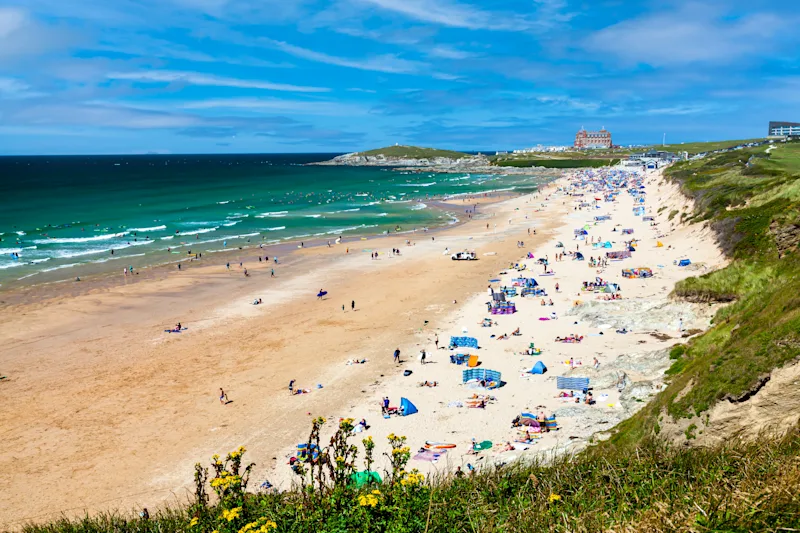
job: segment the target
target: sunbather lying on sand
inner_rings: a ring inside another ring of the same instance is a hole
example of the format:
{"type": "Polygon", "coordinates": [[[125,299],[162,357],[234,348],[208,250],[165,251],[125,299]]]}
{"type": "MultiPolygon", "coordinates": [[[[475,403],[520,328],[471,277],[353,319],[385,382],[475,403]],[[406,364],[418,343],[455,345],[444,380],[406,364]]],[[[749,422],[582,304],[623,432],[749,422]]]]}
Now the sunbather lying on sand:
{"type": "Polygon", "coordinates": [[[512,336],[521,336],[520,329],[519,327],[512,332],[512,336]]]}
{"type": "Polygon", "coordinates": [[[293,393],[293,395],[309,394],[312,391],[308,389],[296,389],[293,393]]]}
{"type": "Polygon", "coordinates": [[[421,382],[417,386],[424,387],[437,387],[439,382],[435,381],[429,381],[425,380],[427,381],[421,382]]]}
{"type": "Polygon", "coordinates": [[[506,340],[508,339],[508,335],[507,334],[503,334],[496,338],[496,340],[506,340]]]}

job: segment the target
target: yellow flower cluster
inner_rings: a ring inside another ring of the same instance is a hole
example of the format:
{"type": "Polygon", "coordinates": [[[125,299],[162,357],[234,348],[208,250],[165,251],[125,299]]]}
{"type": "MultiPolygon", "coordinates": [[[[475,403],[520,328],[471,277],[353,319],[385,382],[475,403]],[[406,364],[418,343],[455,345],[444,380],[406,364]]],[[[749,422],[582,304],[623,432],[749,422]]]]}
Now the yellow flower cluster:
{"type": "Polygon", "coordinates": [[[242,509],[241,507],[237,507],[230,510],[225,509],[222,513],[223,518],[230,522],[234,520],[239,517],[242,509]]]}
{"type": "Polygon", "coordinates": [[[410,453],[410,448],[408,447],[405,447],[401,448],[394,448],[392,451],[393,454],[401,454],[410,453]]]}
{"type": "Polygon", "coordinates": [[[244,446],[240,446],[237,450],[230,453],[229,455],[231,459],[235,459],[240,457],[245,453],[246,449],[244,446]]]}
{"type": "Polygon", "coordinates": [[[197,525],[199,521],[197,517],[193,517],[189,524],[189,527],[193,527],[197,525]]]}
{"type": "Polygon", "coordinates": [[[379,490],[373,490],[370,494],[359,496],[359,505],[363,507],[376,507],[379,502],[378,496],[382,495],[379,490]]]}
{"type": "Polygon", "coordinates": [[[550,494],[549,499],[548,497],[549,503],[552,503],[556,501],[560,501],[561,500],[561,496],[556,494],[550,494]]]}
{"type": "Polygon", "coordinates": [[[249,523],[240,529],[238,533],[269,533],[270,529],[277,529],[277,525],[274,521],[270,520],[265,517],[263,517],[253,522],[249,523]]]}
{"type": "Polygon", "coordinates": [[[407,473],[401,480],[401,484],[404,486],[415,486],[421,484],[425,478],[424,474],[420,473],[415,469],[411,473],[407,473]]]}
{"type": "Polygon", "coordinates": [[[218,477],[211,480],[210,484],[212,488],[221,488],[225,489],[230,487],[231,485],[235,485],[241,482],[241,476],[232,475],[226,471],[222,471],[218,477]]]}

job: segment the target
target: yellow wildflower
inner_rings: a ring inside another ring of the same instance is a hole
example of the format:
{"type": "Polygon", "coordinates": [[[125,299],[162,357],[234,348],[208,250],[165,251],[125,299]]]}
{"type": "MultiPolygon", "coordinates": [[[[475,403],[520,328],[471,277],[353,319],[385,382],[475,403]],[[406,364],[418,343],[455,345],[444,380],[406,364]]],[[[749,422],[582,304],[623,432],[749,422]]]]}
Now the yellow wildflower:
{"type": "Polygon", "coordinates": [[[374,508],[378,503],[378,499],[376,495],[372,494],[367,495],[359,497],[359,505],[363,507],[369,506],[374,508]]]}
{"type": "Polygon", "coordinates": [[[230,510],[223,510],[222,515],[228,522],[232,521],[237,518],[238,518],[242,508],[238,507],[230,510]]]}
{"type": "Polygon", "coordinates": [[[372,494],[376,495],[380,495],[382,493],[378,490],[376,489],[372,491],[372,494]]]}
{"type": "Polygon", "coordinates": [[[194,527],[198,522],[199,521],[197,517],[193,517],[189,524],[190,527],[194,527]]]}
{"type": "Polygon", "coordinates": [[[556,501],[560,501],[561,500],[561,496],[556,494],[550,494],[549,499],[548,499],[550,503],[552,503],[556,501]]]}

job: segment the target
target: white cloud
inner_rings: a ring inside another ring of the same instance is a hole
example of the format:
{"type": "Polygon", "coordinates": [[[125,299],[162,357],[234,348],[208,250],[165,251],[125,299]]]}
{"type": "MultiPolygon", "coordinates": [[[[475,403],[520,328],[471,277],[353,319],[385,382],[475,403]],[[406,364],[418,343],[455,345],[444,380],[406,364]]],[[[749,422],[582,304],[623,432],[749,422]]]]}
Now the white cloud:
{"type": "Polygon", "coordinates": [[[446,59],[452,59],[456,60],[474,57],[475,54],[444,45],[438,45],[431,48],[427,53],[431,56],[446,59]]]}
{"type": "Polygon", "coordinates": [[[274,98],[232,98],[228,99],[213,99],[188,102],[182,106],[186,109],[245,109],[249,111],[263,111],[274,112],[278,111],[288,114],[303,114],[323,116],[349,116],[366,114],[368,110],[363,107],[353,104],[330,101],[316,101],[290,100],[274,98]]]}
{"type": "Polygon", "coordinates": [[[723,13],[715,12],[705,6],[690,4],[678,11],[655,13],[621,22],[596,32],[584,41],[584,49],[597,55],[636,64],[646,64],[654,66],[670,66],[692,63],[731,63],[744,56],[762,54],[774,44],[774,39],[786,31],[793,31],[787,20],[768,13],[757,13],[738,18],[725,18],[723,13]]]}
{"type": "Polygon", "coordinates": [[[467,4],[463,4],[447,0],[440,0],[434,3],[428,0],[357,0],[406,17],[424,22],[439,24],[444,26],[476,30],[480,29],[487,30],[526,31],[536,27],[549,25],[551,21],[546,19],[537,20],[514,13],[497,13],[485,11],[467,4]]]}
{"type": "Polygon", "coordinates": [[[265,81],[230,78],[194,72],[159,70],[150,70],[148,71],[122,72],[112,72],[106,75],[108,79],[137,81],[147,83],[183,83],[194,85],[256,89],[293,92],[329,92],[328,88],[301,86],[273,83],[265,81]]]}
{"type": "Polygon", "coordinates": [[[418,72],[429,65],[422,62],[403,59],[394,54],[387,54],[361,59],[352,59],[335,56],[300,47],[284,42],[264,38],[261,41],[289,54],[294,56],[313,61],[356,69],[401,74],[409,74],[418,72]]]}
{"type": "Polygon", "coordinates": [[[21,28],[24,23],[26,18],[25,14],[21,9],[6,7],[0,7],[0,38],[4,38],[8,36],[13,32],[21,28]]]}

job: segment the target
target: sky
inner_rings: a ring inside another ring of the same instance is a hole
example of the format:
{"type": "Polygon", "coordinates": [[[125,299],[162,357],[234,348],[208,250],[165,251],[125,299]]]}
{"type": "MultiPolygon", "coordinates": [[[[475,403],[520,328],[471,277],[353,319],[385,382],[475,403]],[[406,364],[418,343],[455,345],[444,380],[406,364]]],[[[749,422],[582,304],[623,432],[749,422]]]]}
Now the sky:
{"type": "Polygon", "coordinates": [[[559,0],[0,0],[0,155],[70,154],[348,152],[400,143],[463,150],[507,150],[543,144],[571,144],[578,128],[611,130],[616,144],[676,142],[764,137],[770,120],[800,121],[800,1],[559,0]]]}

